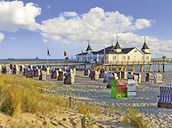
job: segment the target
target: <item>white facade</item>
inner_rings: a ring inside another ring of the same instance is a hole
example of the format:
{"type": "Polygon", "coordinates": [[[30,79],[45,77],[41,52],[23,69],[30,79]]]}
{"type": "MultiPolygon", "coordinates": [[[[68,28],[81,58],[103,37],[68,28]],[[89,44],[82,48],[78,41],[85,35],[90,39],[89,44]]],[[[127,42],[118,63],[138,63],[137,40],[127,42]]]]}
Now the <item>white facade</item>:
{"type": "Polygon", "coordinates": [[[124,62],[128,63],[126,62],[130,63],[138,62],[142,63],[143,62],[150,62],[151,60],[151,54],[146,54],[136,48],[134,48],[134,49],[129,52],[130,53],[125,54],[119,53],[121,54],[108,54],[107,57],[108,59],[105,61],[108,63],[113,63],[111,64],[116,63],[120,62],[119,63],[123,62],[126,63],[124,62]]]}
{"type": "Polygon", "coordinates": [[[126,63],[149,63],[151,60],[151,54],[149,49],[144,49],[140,50],[134,47],[134,48],[116,49],[112,50],[113,46],[107,48],[106,49],[105,47],[106,51],[104,55],[104,49],[103,49],[97,52],[84,52],[86,53],[76,55],[76,58],[78,62],[82,62],[97,63],[103,63],[105,61],[105,63],[109,64],[126,63]],[[104,58],[105,55],[105,59],[104,58]]]}

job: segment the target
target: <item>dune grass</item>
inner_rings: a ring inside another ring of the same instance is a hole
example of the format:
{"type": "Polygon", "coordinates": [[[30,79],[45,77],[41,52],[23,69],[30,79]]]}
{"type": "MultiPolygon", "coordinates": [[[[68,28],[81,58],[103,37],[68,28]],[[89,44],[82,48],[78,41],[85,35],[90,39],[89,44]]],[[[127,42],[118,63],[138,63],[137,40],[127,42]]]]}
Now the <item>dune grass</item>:
{"type": "Polygon", "coordinates": [[[138,110],[134,109],[128,109],[125,113],[123,118],[123,122],[127,122],[128,123],[132,126],[136,128],[149,128],[149,123],[145,118],[138,110]]]}
{"type": "MultiPolygon", "coordinates": [[[[33,113],[40,112],[44,114],[51,112],[57,108],[57,107],[68,108],[69,108],[69,100],[68,98],[63,96],[46,93],[43,90],[47,88],[47,86],[45,83],[30,79],[23,78],[19,78],[14,76],[0,74],[0,110],[5,113],[11,116],[14,116],[21,112],[26,112],[33,113]]],[[[96,105],[83,102],[77,102],[75,110],[81,114],[85,114],[89,112],[91,113],[98,114],[101,112],[101,107],[96,105]]]]}
{"type": "MultiPolygon", "coordinates": [[[[59,107],[64,108],[70,108],[71,106],[68,97],[47,93],[43,90],[47,88],[47,84],[43,82],[38,81],[31,79],[21,78],[13,76],[0,74],[0,111],[1,111],[13,117],[17,115],[22,112],[47,114],[54,111],[59,107]]],[[[131,109],[127,111],[121,110],[108,105],[106,106],[100,106],[100,105],[77,101],[74,110],[80,113],[86,115],[82,118],[85,118],[86,124],[92,128],[94,124],[94,119],[87,113],[91,113],[97,115],[102,113],[103,109],[105,109],[111,113],[123,113],[124,117],[123,118],[123,122],[127,122],[128,123],[132,126],[136,128],[147,128],[148,124],[140,113],[141,112],[131,109]]]]}
{"type": "Polygon", "coordinates": [[[48,94],[41,90],[47,87],[46,86],[44,83],[30,79],[20,78],[13,76],[6,75],[0,74],[0,110],[5,113],[11,116],[14,116],[21,112],[29,112],[31,113],[40,112],[44,114],[54,110],[57,107],[55,106],[66,108],[68,107],[68,99],[62,96],[59,96],[48,94]]]}

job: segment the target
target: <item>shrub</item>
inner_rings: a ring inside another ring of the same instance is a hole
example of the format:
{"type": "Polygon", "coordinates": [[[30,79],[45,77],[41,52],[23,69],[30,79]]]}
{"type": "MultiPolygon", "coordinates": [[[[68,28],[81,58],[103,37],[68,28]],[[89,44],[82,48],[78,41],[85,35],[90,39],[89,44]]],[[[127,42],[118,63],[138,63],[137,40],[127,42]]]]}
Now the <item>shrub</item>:
{"type": "Polygon", "coordinates": [[[89,128],[94,128],[94,124],[97,123],[95,121],[91,116],[89,112],[83,116],[81,120],[82,122],[82,127],[89,128]]]}
{"type": "Polygon", "coordinates": [[[132,126],[136,128],[148,128],[148,121],[147,123],[144,117],[138,110],[132,109],[128,109],[126,112],[124,118],[123,116],[123,121],[126,122],[128,122],[132,126]]]}
{"type": "Polygon", "coordinates": [[[11,86],[9,86],[9,88],[1,93],[2,95],[4,92],[5,97],[1,100],[2,103],[0,107],[1,111],[2,111],[12,116],[14,116],[18,114],[20,112],[21,108],[21,91],[19,87],[15,85],[11,86]]]}
{"type": "Polygon", "coordinates": [[[99,114],[101,111],[101,107],[96,105],[91,104],[84,102],[79,102],[77,105],[77,111],[82,114],[87,114],[89,112],[90,113],[99,114]]]}

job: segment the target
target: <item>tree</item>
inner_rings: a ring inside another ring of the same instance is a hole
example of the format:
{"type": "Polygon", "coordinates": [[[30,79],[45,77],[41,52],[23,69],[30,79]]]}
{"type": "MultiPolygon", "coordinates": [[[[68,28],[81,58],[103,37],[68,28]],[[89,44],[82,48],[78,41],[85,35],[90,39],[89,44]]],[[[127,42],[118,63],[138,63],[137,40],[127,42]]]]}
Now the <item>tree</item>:
{"type": "Polygon", "coordinates": [[[162,56],[162,59],[165,60],[166,58],[166,56],[162,56]]]}
{"type": "MultiPolygon", "coordinates": [[[[163,62],[163,72],[165,72],[165,64],[163,62]]],[[[162,56],[163,61],[165,62],[166,56],[162,56]]]]}

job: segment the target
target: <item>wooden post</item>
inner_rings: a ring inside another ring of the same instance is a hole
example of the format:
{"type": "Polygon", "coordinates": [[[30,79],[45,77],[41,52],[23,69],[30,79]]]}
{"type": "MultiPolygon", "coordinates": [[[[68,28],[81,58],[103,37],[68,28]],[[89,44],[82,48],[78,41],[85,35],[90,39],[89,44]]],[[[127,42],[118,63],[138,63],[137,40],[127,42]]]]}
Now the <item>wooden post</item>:
{"type": "Polygon", "coordinates": [[[84,115],[81,119],[81,128],[86,128],[86,120],[84,115]]]}
{"type": "Polygon", "coordinates": [[[121,69],[121,71],[124,71],[124,66],[122,64],[121,69]]]}
{"type": "Polygon", "coordinates": [[[124,72],[128,71],[127,70],[127,66],[124,66],[124,72]]]}
{"type": "Polygon", "coordinates": [[[69,97],[69,108],[73,107],[72,106],[72,97],[69,97]]]}
{"type": "Polygon", "coordinates": [[[167,65],[163,64],[163,72],[167,71],[166,70],[166,67],[165,66],[167,65]]]}
{"type": "Polygon", "coordinates": [[[158,64],[158,72],[160,72],[160,64],[158,64]]]}
{"type": "Polygon", "coordinates": [[[144,70],[144,64],[142,64],[140,68],[140,72],[142,72],[143,74],[144,70]]]}
{"type": "Polygon", "coordinates": [[[150,73],[154,72],[152,70],[152,64],[150,64],[149,71],[150,73]]]}
{"type": "Polygon", "coordinates": [[[135,72],[135,65],[132,65],[132,72],[135,72]]]}

